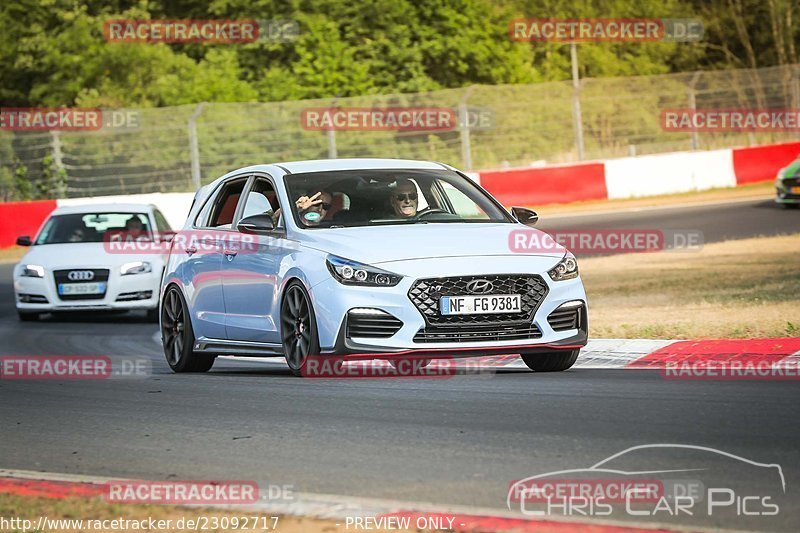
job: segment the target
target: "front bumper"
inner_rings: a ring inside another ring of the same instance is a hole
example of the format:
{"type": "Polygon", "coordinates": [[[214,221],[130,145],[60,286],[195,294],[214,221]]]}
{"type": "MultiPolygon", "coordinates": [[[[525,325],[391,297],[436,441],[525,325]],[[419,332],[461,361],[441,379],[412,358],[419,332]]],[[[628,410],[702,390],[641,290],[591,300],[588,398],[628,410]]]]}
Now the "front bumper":
{"type": "Polygon", "coordinates": [[[63,300],[58,293],[52,270],[46,269],[44,278],[14,276],[14,288],[16,307],[19,311],[30,312],[95,311],[134,310],[142,309],[149,310],[157,308],[159,299],[160,271],[143,274],[122,276],[112,270],[110,272],[105,295],[101,298],[81,300],[63,300]]]}
{"type": "Polygon", "coordinates": [[[514,340],[460,340],[456,342],[417,342],[414,337],[423,329],[429,327],[421,313],[408,297],[408,292],[416,278],[406,276],[397,287],[357,287],[343,285],[332,279],[323,282],[313,288],[312,295],[322,353],[340,355],[361,354],[367,356],[371,354],[468,357],[483,355],[518,353],[532,353],[557,350],[569,350],[583,347],[587,341],[586,295],[580,278],[554,283],[545,275],[548,291],[535,313],[530,325],[538,329],[541,335],[534,338],[521,338],[514,340]],[[351,309],[376,309],[389,314],[402,322],[402,326],[389,338],[365,338],[348,335],[347,318],[351,309]],[[555,331],[549,322],[547,317],[564,303],[576,301],[583,302],[583,319],[574,329],[555,331]]]}
{"type": "Polygon", "coordinates": [[[790,190],[796,190],[800,185],[798,182],[798,178],[787,178],[787,181],[779,181],[775,182],[776,194],[775,202],[783,204],[800,204],[800,193],[794,192],[790,192],[790,190]]]}

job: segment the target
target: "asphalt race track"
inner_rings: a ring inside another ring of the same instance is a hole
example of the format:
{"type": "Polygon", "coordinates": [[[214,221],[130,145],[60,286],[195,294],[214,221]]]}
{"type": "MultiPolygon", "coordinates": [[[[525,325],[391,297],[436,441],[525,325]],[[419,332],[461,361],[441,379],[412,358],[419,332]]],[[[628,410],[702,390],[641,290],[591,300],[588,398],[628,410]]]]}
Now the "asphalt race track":
{"type": "MultiPolygon", "coordinates": [[[[0,468],[151,479],[252,479],[263,483],[292,484],[299,491],[505,509],[509,482],[536,474],[565,469],[584,468],[635,445],[654,443],[690,444],[714,448],[761,463],[779,463],[786,478],[786,493],[777,516],[744,518],[735,516],[657,518],[660,524],[785,531],[796,531],[800,518],[800,392],[796,381],[666,381],[655,371],[575,369],[562,374],[537,374],[512,369],[491,375],[430,379],[307,380],[291,377],[284,365],[256,360],[219,359],[210,374],[172,375],[154,338],[158,328],[139,315],[49,317],[37,323],[18,323],[13,304],[11,265],[0,265],[0,355],[99,355],[143,358],[152,362],[152,375],[139,379],[75,381],[0,381],[0,468]]],[[[762,201],[719,207],[626,213],[604,218],[602,226],[659,227],[667,217],[678,227],[704,230],[707,242],[732,237],[797,232],[798,215],[762,201]]],[[[754,480],[752,470],[709,456],[699,468],[715,470],[718,482],[745,487],[754,480]]],[[[677,464],[682,460],[673,449],[657,453],[660,466],[677,464]]],[[[597,224],[593,217],[584,216],[574,220],[597,224]]]]}
{"type": "Polygon", "coordinates": [[[785,209],[779,206],[771,199],[761,199],[703,205],[696,205],[675,207],[641,208],[634,210],[624,210],[619,212],[571,215],[559,215],[549,219],[543,216],[536,228],[546,230],[594,230],[598,229],[659,230],[694,230],[702,232],[705,244],[727,240],[797,233],[800,229],[800,211],[785,209]]]}

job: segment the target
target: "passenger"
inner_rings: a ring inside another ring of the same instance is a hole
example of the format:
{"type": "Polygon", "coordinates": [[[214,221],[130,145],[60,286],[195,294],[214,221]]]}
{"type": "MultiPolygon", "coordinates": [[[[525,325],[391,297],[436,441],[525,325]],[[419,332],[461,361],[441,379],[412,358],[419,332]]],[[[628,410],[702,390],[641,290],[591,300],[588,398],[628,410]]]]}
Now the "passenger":
{"type": "Polygon", "coordinates": [[[418,192],[416,187],[411,180],[405,178],[397,180],[396,185],[390,197],[390,201],[394,214],[403,218],[408,218],[416,216],[418,207],[418,192]]]}
{"type": "Polygon", "coordinates": [[[77,243],[86,241],[86,229],[79,227],[74,229],[73,229],[68,238],[68,242],[77,243]]]}
{"type": "MultiPolygon", "coordinates": [[[[300,217],[305,225],[310,226],[317,226],[325,217],[331,208],[332,198],[332,194],[326,191],[320,190],[311,196],[302,196],[296,200],[295,204],[298,210],[300,217]]],[[[276,225],[282,210],[278,209],[273,213],[273,219],[276,225]]]]}

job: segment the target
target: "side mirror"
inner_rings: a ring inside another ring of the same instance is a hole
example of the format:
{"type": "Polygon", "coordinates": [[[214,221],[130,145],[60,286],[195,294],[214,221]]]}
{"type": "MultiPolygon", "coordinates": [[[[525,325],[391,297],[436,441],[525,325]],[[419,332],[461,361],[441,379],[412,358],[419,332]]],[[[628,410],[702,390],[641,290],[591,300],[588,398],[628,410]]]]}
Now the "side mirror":
{"type": "Polygon", "coordinates": [[[16,244],[19,246],[23,246],[28,247],[32,245],[32,242],[30,236],[25,235],[27,236],[21,236],[16,239],[16,244]]]}
{"type": "Polygon", "coordinates": [[[237,225],[237,230],[242,233],[249,234],[268,234],[274,230],[274,224],[271,216],[267,214],[259,214],[247,217],[240,220],[237,225]]]}
{"type": "Polygon", "coordinates": [[[166,231],[162,232],[158,235],[161,242],[171,242],[174,240],[176,233],[175,231],[166,231]]]}
{"type": "Polygon", "coordinates": [[[512,215],[516,220],[522,224],[529,226],[533,226],[537,223],[538,219],[538,214],[534,211],[530,209],[519,207],[512,207],[511,211],[512,215]]]}

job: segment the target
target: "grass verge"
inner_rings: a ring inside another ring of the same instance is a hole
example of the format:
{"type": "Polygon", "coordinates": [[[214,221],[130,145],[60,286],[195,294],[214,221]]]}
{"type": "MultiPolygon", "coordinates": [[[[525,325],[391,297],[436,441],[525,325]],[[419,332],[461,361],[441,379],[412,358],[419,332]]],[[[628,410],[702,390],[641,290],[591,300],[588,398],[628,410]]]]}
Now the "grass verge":
{"type": "Polygon", "coordinates": [[[29,249],[29,248],[17,246],[6,248],[0,248],[0,263],[15,263],[19,261],[22,257],[29,249]]]}
{"type": "Polygon", "coordinates": [[[800,336],[800,233],[789,236],[767,237],[723,242],[707,245],[699,252],[674,252],[631,254],[579,259],[580,266],[589,302],[590,338],[664,338],[669,339],[736,338],[800,336]]]}

